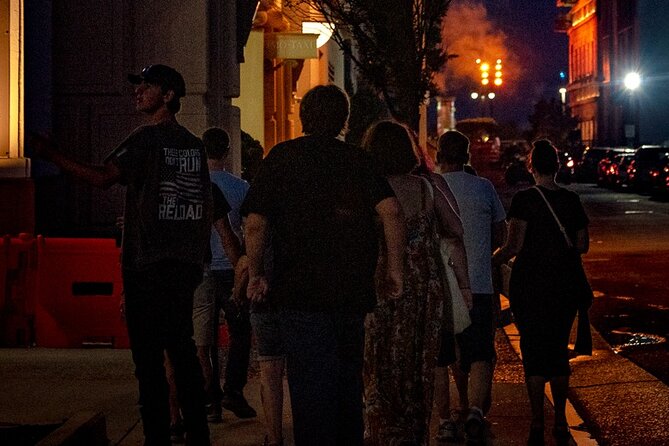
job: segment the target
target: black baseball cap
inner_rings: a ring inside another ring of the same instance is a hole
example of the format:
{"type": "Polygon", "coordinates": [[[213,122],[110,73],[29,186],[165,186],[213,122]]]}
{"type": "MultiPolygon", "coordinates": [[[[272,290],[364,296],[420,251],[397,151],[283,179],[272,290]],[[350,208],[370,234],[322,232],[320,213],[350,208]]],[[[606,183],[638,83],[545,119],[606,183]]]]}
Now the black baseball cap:
{"type": "Polygon", "coordinates": [[[165,65],[158,64],[154,64],[144,67],[140,74],[129,74],[128,79],[131,83],[137,85],[143,82],[161,86],[162,87],[169,90],[173,90],[177,97],[184,97],[186,93],[185,82],[181,74],[173,68],[165,65]]]}

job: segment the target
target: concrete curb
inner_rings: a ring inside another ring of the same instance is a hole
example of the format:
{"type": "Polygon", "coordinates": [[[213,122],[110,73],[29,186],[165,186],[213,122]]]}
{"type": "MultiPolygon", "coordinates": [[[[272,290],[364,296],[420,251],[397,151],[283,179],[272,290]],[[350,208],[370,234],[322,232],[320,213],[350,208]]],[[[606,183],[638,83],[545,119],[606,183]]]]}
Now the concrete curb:
{"type": "Polygon", "coordinates": [[[613,446],[643,445],[648,446],[663,446],[669,444],[669,387],[658,379],[627,359],[616,354],[598,332],[592,328],[593,342],[593,357],[578,357],[572,361],[572,373],[569,397],[578,411],[587,421],[590,429],[602,445],[613,446]]]}
{"type": "Polygon", "coordinates": [[[76,446],[80,445],[95,446],[107,446],[109,443],[106,430],[106,420],[104,414],[100,412],[80,412],[75,414],[71,417],[61,426],[37,443],[36,446],[76,446]]]}

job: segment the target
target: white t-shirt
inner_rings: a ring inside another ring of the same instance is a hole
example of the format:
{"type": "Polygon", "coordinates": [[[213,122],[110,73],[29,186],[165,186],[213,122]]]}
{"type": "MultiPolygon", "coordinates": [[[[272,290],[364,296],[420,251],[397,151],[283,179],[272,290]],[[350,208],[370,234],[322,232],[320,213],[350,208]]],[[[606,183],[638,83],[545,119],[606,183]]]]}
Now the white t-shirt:
{"type": "Polygon", "coordinates": [[[492,236],[492,225],[504,220],[506,216],[505,211],[492,183],[487,179],[469,174],[463,171],[449,172],[442,174],[457,200],[464,231],[464,243],[467,256],[471,291],[476,294],[489,294],[493,293],[491,256],[492,252],[491,240],[492,236]]]}

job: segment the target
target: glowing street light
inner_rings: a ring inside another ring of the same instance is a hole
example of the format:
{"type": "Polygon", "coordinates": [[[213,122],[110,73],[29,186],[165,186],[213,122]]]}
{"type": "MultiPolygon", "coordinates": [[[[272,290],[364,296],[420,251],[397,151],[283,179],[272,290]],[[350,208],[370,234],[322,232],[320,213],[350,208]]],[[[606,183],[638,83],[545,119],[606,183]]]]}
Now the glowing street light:
{"type": "Polygon", "coordinates": [[[491,93],[488,93],[487,98],[491,100],[495,98],[496,96],[497,95],[493,92],[489,92],[491,93]]]}
{"type": "Polygon", "coordinates": [[[567,90],[565,87],[561,87],[558,91],[559,91],[561,102],[564,105],[566,102],[566,96],[567,90]]]}
{"type": "Polygon", "coordinates": [[[638,89],[641,83],[641,77],[638,73],[634,72],[630,72],[625,76],[624,81],[625,88],[632,91],[638,89]]]}
{"type": "Polygon", "coordinates": [[[473,100],[475,100],[479,98],[479,93],[475,92],[472,92],[471,95],[470,95],[473,100]]]}
{"type": "Polygon", "coordinates": [[[639,124],[639,108],[637,95],[633,93],[640,87],[642,80],[640,74],[636,72],[629,72],[624,78],[623,83],[629,94],[627,94],[627,102],[623,108],[624,133],[627,140],[627,145],[632,146],[638,144],[639,140],[638,130],[639,124]]]}

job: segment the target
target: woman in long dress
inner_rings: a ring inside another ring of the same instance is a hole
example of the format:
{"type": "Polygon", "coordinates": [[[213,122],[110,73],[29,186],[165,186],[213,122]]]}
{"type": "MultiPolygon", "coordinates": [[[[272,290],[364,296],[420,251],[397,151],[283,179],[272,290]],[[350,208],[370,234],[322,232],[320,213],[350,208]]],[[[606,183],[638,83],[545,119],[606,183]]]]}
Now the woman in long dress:
{"type": "MultiPolygon", "coordinates": [[[[402,296],[397,300],[388,298],[381,286],[377,286],[378,304],[373,314],[368,317],[366,327],[365,364],[364,372],[366,416],[366,444],[383,446],[427,444],[429,423],[431,413],[436,360],[440,344],[440,333],[444,292],[438,230],[437,213],[446,213],[442,196],[436,195],[427,180],[411,173],[418,163],[413,141],[407,128],[395,122],[383,121],[372,127],[367,133],[364,146],[371,153],[379,173],[386,176],[402,207],[407,228],[407,247],[405,252],[404,287],[402,296]]],[[[376,277],[384,277],[385,259],[382,253],[376,277]]],[[[459,228],[448,228],[462,236],[461,223],[459,228]]]]}
{"type": "Polygon", "coordinates": [[[593,298],[584,273],[580,256],[588,251],[589,241],[587,226],[588,220],[579,198],[575,193],[560,187],[554,181],[559,166],[557,153],[549,140],[536,141],[531,156],[531,169],[537,186],[520,192],[514,196],[508,213],[509,227],[506,244],[495,253],[492,261],[499,266],[515,255],[510,284],[510,303],[520,335],[520,344],[527,388],[532,411],[532,419],[528,446],[544,445],[544,388],[546,381],[550,382],[554,402],[555,414],[553,434],[559,444],[567,444],[570,437],[565,411],[570,372],[568,347],[570,332],[577,310],[593,298]],[[548,201],[556,216],[553,215],[544,198],[548,201]],[[561,233],[560,225],[564,228],[565,234],[561,233]]]}

